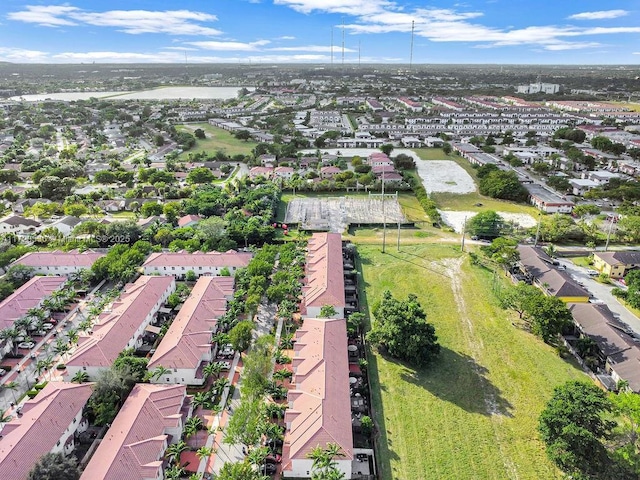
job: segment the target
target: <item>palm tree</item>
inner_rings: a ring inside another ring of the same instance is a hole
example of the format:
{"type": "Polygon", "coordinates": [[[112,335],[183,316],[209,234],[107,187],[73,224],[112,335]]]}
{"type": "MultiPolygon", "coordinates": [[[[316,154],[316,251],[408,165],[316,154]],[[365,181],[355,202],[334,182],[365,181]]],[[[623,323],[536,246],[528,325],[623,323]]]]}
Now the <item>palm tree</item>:
{"type": "Polygon", "coordinates": [[[312,466],[312,480],[340,480],[344,478],[344,474],[338,470],[334,458],[344,456],[341,447],[337,444],[328,442],[324,448],[318,445],[306,456],[313,461],[312,466]]]}
{"type": "Polygon", "coordinates": [[[183,468],[178,465],[174,465],[169,468],[170,469],[165,470],[164,474],[166,479],[169,480],[177,480],[181,478],[185,473],[185,472],[184,468],[183,468]]]}
{"type": "Polygon", "coordinates": [[[21,336],[21,334],[19,330],[15,328],[7,328],[0,331],[0,339],[7,342],[11,342],[11,350],[14,357],[17,353],[18,345],[17,338],[21,336]]]}
{"type": "Polygon", "coordinates": [[[78,342],[79,338],[78,330],[74,328],[72,328],[68,330],[67,335],[68,340],[70,344],[75,344],[78,342]]]}
{"type": "Polygon", "coordinates": [[[220,362],[213,362],[211,363],[210,363],[204,367],[203,372],[206,379],[210,376],[215,375],[215,378],[218,379],[221,372],[222,372],[223,364],[220,362]]]}
{"type": "Polygon", "coordinates": [[[197,433],[203,426],[203,419],[197,416],[191,416],[186,422],[183,431],[185,438],[188,438],[197,433]]]}
{"type": "Polygon", "coordinates": [[[82,371],[78,371],[73,377],[70,381],[74,383],[79,383],[81,384],[89,381],[89,376],[86,372],[82,371]]]}
{"type": "Polygon", "coordinates": [[[6,411],[0,409],[0,424],[9,422],[12,418],[12,416],[6,413],[6,411]]]}
{"type": "Polygon", "coordinates": [[[265,459],[270,453],[269,448],[265,446],[261,447],[252,449],[248,452],[247,459],[249,463],[258,467],[263,464],[265,459]]]}
{"type": "Polygon", "coordinates": [[[211,390],[218,392],[222,392],[229,384],[230,383],[228,379],[223,377],[222,378],[218,378],[213,384],[211,390]]]}
{"type": "Polygon", "coordinates": [[[54,348],[54,353],[61,356],[61,358],[65,358],[63,357],[71,350],[71,346],[61,338],[57,338],[54,348]]]}
{"type": "Polygon", "coordinates": [[[210,403],[211,399],[210,393],[208,392],[196,392],[193,397],[192,400],[192,404],[195,410],[196,409],[200,407],[204,407],[210,403]]]}
{"type": "Polygon", "coordinates": [[[165,452],[165,457],[176,461],[176,464],[179,464],[180,454],[184,451],[188,449],[187,444],[182,440],[177,443],[169,445],[165,452]]]}
{"type": "Polygon", "coordinates": [[[11,390],[13,395],[14,403],[17,403],[16,395],[15,393],[18,389],[19,388],[19,384],[15,381],[11,381],[4,384],[0,386],[2,389],[11,390]]]}
{"type": "Polygon", "coordinates": [[[196,456],[201,460],[204,458],[208,457],[215,453],[215,449],[211,447],[208,447],[204,446],[199,448],[196,452],[196,456]]]}
{"type": "Polygon", "coordinates": [[[163,367],[164,366],[160,365],[150,372],[148,372],[149,378],[150,381],[154,380],[158,380],[164,375],[171,373],[171,369],[163,367]]]}

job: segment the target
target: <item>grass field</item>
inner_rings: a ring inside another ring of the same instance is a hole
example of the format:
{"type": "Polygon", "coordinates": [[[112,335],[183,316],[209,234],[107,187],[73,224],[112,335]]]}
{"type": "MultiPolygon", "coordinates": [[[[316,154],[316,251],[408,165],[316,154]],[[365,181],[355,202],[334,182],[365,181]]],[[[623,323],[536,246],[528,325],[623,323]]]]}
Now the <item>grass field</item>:
{"type": "Polygon", "coordinates": [[[253,141],[245,141],[237,139],[229,132],[206,123],[195,123],[191,124],[176,125],[177,131],[187,131],[192,134],[196,129],[200,128],[205,130],[206,138],[202,140],[198,139],[195,147],[181,154],[179,158],[186,161],[190,153],[198,153],[204,151],[213,154],[219,150],[230,156],[238,154],[250,154],[253,148],[257,143],[253,141]]]}
{"type": "Polygon", "coordinates": [[[377,354],[370,356],[370,379],[373,391],[374,416],[379,430],[379,459],[384,479],[412,480],[417,479],[560,479],[560,473],[547,459],[536,431],[538,416],[555,386],[572,379],[587,378],[571,364],[559,358],[554,350],[526,332],[514,327],[509,316],[493,302],[492,284],[502,285],[502,277],[493,278],[491,273],[472,265],[456,246],[429,244],[403,247],[400,253],[390,249],[383,255],[379,246],[358,246],[367,303],[371,306],[387,288],[395,295],[403,297],[410,293],[416,294],[434,325],[443,348],[439,359],[429,368],[416,370],[377,354]]]}

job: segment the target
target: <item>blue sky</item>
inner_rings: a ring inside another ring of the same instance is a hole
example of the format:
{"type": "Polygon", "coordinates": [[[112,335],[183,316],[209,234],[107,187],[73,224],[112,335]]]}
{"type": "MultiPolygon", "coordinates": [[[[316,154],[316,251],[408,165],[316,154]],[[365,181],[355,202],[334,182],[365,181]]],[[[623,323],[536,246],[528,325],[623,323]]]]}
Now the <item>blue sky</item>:
{"type": "Polygon", "coordinates": [[[343,31],[346,63],[378,63],[409,63],[412,23],[415,29],[413,63],[640,64],[640,0],[536,0],[472,0],[459,2],[398,0],[112,0],[71,0],[63,2],[40,0],[0,0],[0,61],[23,63],[185,62],[185,53],[190,63],[208,62],[253,63],[331,63],[331,39],[333,31],[333,63],[342,63],[343,31]]]}

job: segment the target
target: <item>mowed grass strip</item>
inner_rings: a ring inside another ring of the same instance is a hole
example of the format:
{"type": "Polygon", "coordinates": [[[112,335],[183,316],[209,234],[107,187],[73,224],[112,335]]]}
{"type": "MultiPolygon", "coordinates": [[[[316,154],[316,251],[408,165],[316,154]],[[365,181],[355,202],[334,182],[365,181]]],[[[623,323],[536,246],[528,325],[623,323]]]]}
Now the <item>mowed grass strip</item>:
{"type": "Polygon", "coordinates": [[[434,323],[443,349],[440,358],[429,368],[417,370],[377,354],[370,356],[370,377],[373,393],[374,416],[379,427],[379,456],[384,479],[560,479],[560,473],[547,459],[536,430],[538,416],[556,386],[568,380],[587,377],[571,364],[559,358],[554,350],[531,335],[513,326],[510,317],[495,304],[492,286],[504,285],[504,279],[471,264],[456,246],[431,245],[403,246],[401,253],[389,250],[383,255],[379,246],[359,246],[366,300],[370,307],[387,289],[400,298],[414,292],[424,307],[430,322],[434,323]],[[455,297],[451,275],[458,280],[455,297]]]}
{"type": "Polygon", "coordinates": [[[213,154],[218,151],[222,151],[229,156],[240,154],[246,155],[251,153],[257,142],[253,141],[247,141],[236,139],[230,132],[213,126],[207,123],[195,123],[191,124],[186,124],[176,125],[177,131],[186,131],[193,134],[194,131],[199,128],[205,131],[206,139],[197,139],[196,146],[189,150],[179,155],[180,160],[184,160],[188,159],[190,153],[199,153],[204,151],[213,154]]]}

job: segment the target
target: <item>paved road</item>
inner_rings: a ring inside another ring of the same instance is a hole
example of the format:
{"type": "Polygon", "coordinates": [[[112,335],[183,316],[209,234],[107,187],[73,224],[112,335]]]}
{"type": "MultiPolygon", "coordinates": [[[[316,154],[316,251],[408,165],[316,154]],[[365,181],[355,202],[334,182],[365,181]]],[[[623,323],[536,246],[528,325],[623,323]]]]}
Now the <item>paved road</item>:
{"type": "Polygon", "coordinates": [[[599,300],[605,303],[613,313],[618,315],[621,321],[628,325],[634,332],[640,336],[640,319],[623,306],[611,292],[614,287],[609,284],[603,284],[596,281],[587,274],[587,269],[583,267],[577,266],[566,259],[558,259],[559,263],[566,267],[566,271],[572,275],[575,279],[581,282],[584,286],[594,297],[593,301],[599,300]]]}

